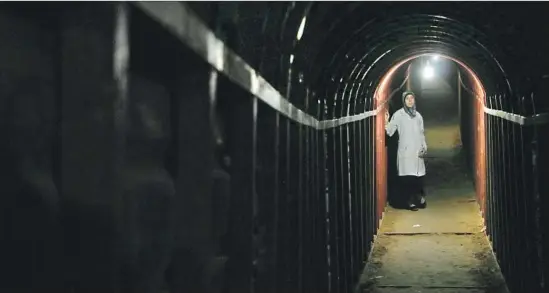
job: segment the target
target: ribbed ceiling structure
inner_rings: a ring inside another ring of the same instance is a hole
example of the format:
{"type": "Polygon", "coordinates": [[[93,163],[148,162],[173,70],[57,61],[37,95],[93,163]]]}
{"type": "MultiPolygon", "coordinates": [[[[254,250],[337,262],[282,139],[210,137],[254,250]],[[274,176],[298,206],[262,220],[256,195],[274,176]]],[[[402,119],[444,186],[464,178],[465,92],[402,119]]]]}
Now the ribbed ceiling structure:
{"type": "Polygon", "coordinates": [[[301,107],[306,104],[302,95],[291,95],[288,87],[301,82],[315,94],[310,96],[331,108],[323,119],[337,118],[347,114],[348,104],[350,114],[362,112],[371,108],[372,103],[368,102],[384,74],[394,65],[409,57],[427,53],[434,53],[448,56],[461,61],[473,70],[482,81],[488,95],[503,95],[507,97],[507,110],[512,111],[516,100],[534,90],[545,73],[547,58],[542,58],[549,49],[548,43],[542,36],[549,34],[543,20],[549,9],[541,9],[541,3],[497,3],[487,2],[271,2],[191,3],[195,10],[209,21],[222,38],[226,39],[238,54],[242,56],[294,104],[301,107]],[[341,93],[353,89],[353,93],[341,93]]]}

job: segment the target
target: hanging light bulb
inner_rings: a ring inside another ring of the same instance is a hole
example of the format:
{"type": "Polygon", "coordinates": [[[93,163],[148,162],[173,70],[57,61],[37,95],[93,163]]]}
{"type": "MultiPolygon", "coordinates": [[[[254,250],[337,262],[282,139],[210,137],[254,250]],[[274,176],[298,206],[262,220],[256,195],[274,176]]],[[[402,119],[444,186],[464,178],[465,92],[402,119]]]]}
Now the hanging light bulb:
{"type": "Polygon", "coordinates": [[[434,71],[433,67],[428,64],[424,67],[423,72],[423,78],[427,80],[432,79],[434,76],[434,71]]]}

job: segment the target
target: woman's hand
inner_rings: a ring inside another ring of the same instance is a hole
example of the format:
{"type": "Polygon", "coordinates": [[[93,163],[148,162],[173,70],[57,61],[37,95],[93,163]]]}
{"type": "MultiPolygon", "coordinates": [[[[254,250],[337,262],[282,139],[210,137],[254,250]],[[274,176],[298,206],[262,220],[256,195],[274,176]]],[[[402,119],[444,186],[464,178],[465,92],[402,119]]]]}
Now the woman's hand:
{"type": "Polygon", "coordinates": [[[424,158],[426,156],[427,152],[428,151],[424,148],[420,148],[422,149],[420,150],[418,155],[420,158],[424,158]]]}

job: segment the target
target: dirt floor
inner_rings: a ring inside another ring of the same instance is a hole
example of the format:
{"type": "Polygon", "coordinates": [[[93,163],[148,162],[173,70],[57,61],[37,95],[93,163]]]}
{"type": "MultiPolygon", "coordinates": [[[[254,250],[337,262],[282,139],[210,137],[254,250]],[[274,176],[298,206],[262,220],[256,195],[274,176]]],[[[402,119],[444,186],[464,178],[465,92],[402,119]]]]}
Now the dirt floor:
{"type": "Polygon", "coordinates": [[[483,229],[482,222],[472,183],[464,171],[464,161],[460,153],[459,129],[456,123],[436,126],[426,126],[426,133],[431,159],[427,159],[427,174],[425,182],[427,191],[427,208],[416,212],[388,207],[386,212],[370,258],[357,287],[357,292],[396,293],[404,292],[477,293],[502,293],[508,291],[483,229]]]}

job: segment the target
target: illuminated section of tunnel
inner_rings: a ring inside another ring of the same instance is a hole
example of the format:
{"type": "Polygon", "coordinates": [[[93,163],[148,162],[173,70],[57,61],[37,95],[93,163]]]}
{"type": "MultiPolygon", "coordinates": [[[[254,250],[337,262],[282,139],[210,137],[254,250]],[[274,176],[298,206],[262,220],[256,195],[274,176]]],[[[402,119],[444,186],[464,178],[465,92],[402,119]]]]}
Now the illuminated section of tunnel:
{"type": "MultiPolygon", "coordinates": [[[[379,84],[374,92],[375,102],[375,107],[377,112],[376,137],[375,142],[377,151],[375,171],[377,175],[376,183],[378,192],[377,196],[379,202],[378,213],[382,213],[387,201],[387,151],[385,147],[385,130],[383,117],[388,110],[387,104],[392,97],[393,90],[390,86],[395,73],[402,66],[410,61],[425,56],[433,56],[433,53],[424,53],[409,57],[392,66],[382,77],[379,84]]],[[[475,174],[474,174],[477,199],[481,210],[484,214],[485,208],[486,178],[485,153],[486,152],[484,116],[484,102],[486,95],[484,88],[481,81],[477,76],[474,71],[461,61],[452,57],[438,54],[434,56],[440,56],[446,59],[453,61],[463,69],[473,83],[473,90],[475,94],[474,101],[474,109],[473,124],[477,126],[477,133],[475,141],[474,158],[475,174]]],[[[407,73],[405,79],[409,80],[409,73],[407,73]]]]}
{"type": "MultiPolygon", "coordinates": [[[[269,46],[266,50],[265,58],[276,58],[282,65],[281,74],[276,73],[275,67],[268,63],[261,64],[263,71],[290,102],[302,109],[318,101],[321,111],[307,110],[321,121],[371,113],[379,114],[384,108],[379,108],[381,101],[372,97],[386,96],[392,89],[387,88],[391,78],[385,79],[387,89],[384,93],[379,85],[389,69],[394,68],[393,74],[397,74],[395,63],[424,54],[438,54],[452,57],[460,65],[473,88],[473,97],[465,107],[472,109],[469,118],[472,147],[468,147],[473,154],[474,175],[476,192],[481,210],[486,214],[486,162],[483,158],[497,156],[494,148],[486,151],[486,135],[491,135],[492,144],[504,143],[502,139],[494,135],[494,120],[490,126],[485,124],[484,106],[504,105],[495,108],[510,112],[517,111],[511,105],[520,103],[525,73],[535,76],[542,70],[539,66],[530,72],[521,71],[515,62],[521,63],[520,56],[515,61],[502,52],[505,42],[495,42],[491,33],[484,34],[478,30],[479,26],[466,24],[483,21],[477,17],[465,18],[452,13],[460,6],[444,9],[435,3],[408,5],[400,2],[391,8],[395,14],[385,18],[375,15],[385,7],[374,8],[351,3],[347,6],[297,4],[270,14],[283,16],[280,42],[286,42],[280,47],[284,55],[276,55],[276,50],[269,46]],[[306,29],[298,43],[294,38],[305,16],[307,20],[306,29]],[[313,95],[303,94],[301,80],[313,95]],[[485,103],[486,98],[498,97],[497,103],[485,103]],[[456,18],[441,16],[452,15],[456,18]]],[[[328,161],[328,173],[333,179],[326,188],[327,193],[343,202],[347,202],[346,176],[353,176],[345,165],[353,164],[349,149],[356,139],[349,132],[353,127],[344,125],[327,131],[328,161]]],[[[368,122],[357,128],[375,142],[374,153],[375,161],[365,160],[376,164],[375,193],[377,197],[374,221],[380,221],[386,200],[386,173],[383,169],[387,158],[383,147],[384,134],[382,114],[368,117],[368,122]]],[[[345,264],[337,264],[345,267],[343,273],[331,271],[333,285],[345,291],[349,268],[345,264]]],[[[503,215],[492,215],[491,224],[495,222],[499,225],[496,229],[488,229],[494,236],[507,230],[512,223],[499,224],[507,216],[503,215]]],[[[493,173],[507,167],[491,163],[493,173]]],[[[508,245],[500,240],[497,249],[502,250],[510,249],[508,245]]],[[[500,255],[500,260],[507,264],[511,263],[510,257],[500,255]]],[[[338,243],[331,243],[330,250],[336,250],[338,243]]],[[[507,269],[507,277],[514,275],[507,269]]],[[[504,40],[511,44],[511,37],[504,40]]],[[[491,210],[497,209],[492,202],[491,210]]],[[[369,189],[364,196],[370,196],[369,189]]],[[[493,182],[489,189],[493,192],[493,182]]]]}
{"type": "MultiPolygon", "coordinates": [[[[447,56],[462,67],[473,83],[476,94],[476,101],[473,105],[475,115],[473,124],[477,125],[474,147],[474,162],[476,169],[475,179],[479,204],[484,209],[485,168],[483,167],[484,157],[483,109],[487,84],[491,90],[497,89],[499,84],[504,84],[503,90],[512,92],[507,76],[500,63],[495,57],[482,43],[470,37],[471,29],[461,23],[446,17],[431,15],[413,15],[381,22],[376,25],[368,22],[341,42],[331,42],[337,46],[333,51],[328,51],[331,56],[325,68],[329,68],[331,72],[324,75],[323,84],[335,83],[334,87],[326,89],[328,99],[326,103],[331,106],[332,111],[327,111],[324,118],[333,118],[360,113],[361,111],[375,110],[378,114],[384,113],[387,96],[392,89],[388,88],[393,74],[406,62],[424,54],[436,54],[447,56]],[[470,52],[477,50],[484,62],[470,57],[470,52]],[[476,75],[484,76],[488,83],[482,84],[476,75]],[[483,62],[491,66],[477,66],[483,62]],[[471,65],[477,70],[474,74],[471,65]],[[468,42],[475,48],[469,48],[468,42]],[[369,96],[375,97],[370,102],[369,96]],[[393,43],[396,38],[399,43],[393,43]]],[[[385,138],[383,124],[383,115],[377,115],[375,132],[376,180],[378,203],[377,212],[380,219],[387,199],[387,173],[386,169],[387,156],[384,150],[385,138]]]]}
{"type": "MultiPolygon", "coordinates": [[[[345,39],[328,41],[304,63],[303,58],[309,48],[301,45],[308,42],[312,36],[309,24],[314,25],[314,15],[307,18],[307,31],[302,35],[302,24],[297,31],[302,38],[292,39],[293,48],[289,53],[288,72],[286,81],[278,87],[294,105],[301,107],[310,104],[308,95],[294,95],[292,85],[300,85],[303,76],[310,89],[321,97],[319,101],[322,110],[319,114],[319,120],[329,120],[350,116],[372,111],[376,114],[372,117],[374,128],[370,138],[375,142],[375,166],[369,166],[375,172],[376,220],[381,220],[387,197],[387,180],[386,167],[387,157],[384,147],[385,132],[383,126],[384,103],[390,91],[389,86],[392,76],[399,67],[394,63],[402,63],[424,54],[435,53],[445,56],[450,56],[465,69],[466,74],[473,81],[476,98],[472,104],[474,115],[472,119],[476,125],[474,150],[476,170],[475,178],[479,205],[484,210],[484,182],[485,170],[483,166],[484,142],[483,107],[486,90],[512,92],[508,78],[500,63],[484,45],[471,37],[472,33],[469,28],[459,29],[463,24],[445,17],[430,15],[420,15],[407,17],[404,22],[399,19],[380,22],[372,29],[372,23],[368,22],[352,36],[342,32],[317,32],[327,38],[335,36],[345,39]],[[477,75],[486,79],[482,85],[477,75]],[[397,39],[399,43],[393,44],[386,42],[397,39]],[[474,51],[482,53],[475,56],[474,51]],[[476,69],[475,74],[469,67],[476,69]],[[389,67],[390,74],[385,74],[389,67]],[[430,21],[436,24],[431,26],[430,21]],[[299,78],[293,78],[299,74],[299,78]]],[[[334,144],[329,156],[329,165],[333,165],[336,185],[329,186],[328,190],[335,195],[345,197],[348,190],[344,183],[352,174],[341,175],[343,179],[338,179],[340,170],[352,164],[348,149],[352,139],[347,128],[347,134],[328,131],[328,144],[334,144]],[[339,152],[345,153],[341,159],[337,158],[339,152]],[[343,180],[342,184],[337,180],[343,180]]],[[[304,22],[305,17],[294,17],[293,21],[296,25],[304,22]]],[[[339,279],[341,275],[336,275],[333,280],[339,279]]],[[[295,36],[295,32],[287,35],[295,36]]]]}
{"type": "MultiPolygon", "coordinates": [[[[472,89],[465,107],[470,108],[467,117],[460,117],[468,120],[466,128],[469,144],[464,146],[470,154],[469,161],[478,202],[491,238],[496,239],[494,243],[505,274],[509,278],[512,271],[521,271],[508,266],[513,257],[500,252],[509,249],[511,245],[517,249],[517,245],[509,242],[503,243],[499,235],[515,224],[510,223],[507,216],[499,211],[494,215],[494,210],[501,208],[494,204],[494,173],[504,172],[511,173],[508,169],[514,167],[494,164],[491,157],[498,156],[490,152],[501,151],[502,146],[492,146],[505,141],[494,134],[494,119],[488,116],[492,124],[486,125],[486,108],[509,111],[517,111],[512,105],[521,104],[520,87],[523,78],[520,73],[498,48],[482,33],[470,26],[451,18],[438,15],[426,15],[418,11],[418,15],[409,15],[384,21],[375,19],[359,21],[360,13],[349,13],[346,20],[358,26],[351,28],[347,27],[335,28],[325,35],[324,45],[313,60],[330,60],[323,63],[312,62],[310,74],[305,75],[312,83],[313,89],[327,97],[322,102],[327,110],[320,114],[321,119],[333,119],[372,111],[378,115],[374,116],[375,166],[375,179],[377,203],[377,219],[381,219],[387,199],[387,155],[385,149],[384,115],[386,98],[391,93],[390,82],[398,72],[399,66],[418,56],[436,54],[452,60],[459,65],[472,89]],[[487,191],[491,193],[492,198],[489,208],[486,196],[487,191]],[[486,101],[495,97],[499,100],[495,103],[486,101]],[[491,139],[491,148],[487,149],[487,139],[491,139]],[[492,167],[487,174],[487,163],[492,167]],[[491,181],[487,187],[487,180],[491,181]]],[[[352,137],[341,135],[328,138],[347,140],[348,145],[352,143],[352,137]]]]}
{"type": "MultiPolygon", "coordinates": [[[[340,31],[332,35],[347,37],[340,41],[332,41],[332,45],[325,49],[328,62],[318,76],[321,83],[330,85],[325,88],[327,98],[326,102],[331,110],[326,111],[324,118],[336,118],[359,113],[363,111],[376,111],[375,146],[376,166],[375,166],[378,203],[377,210],[380,219],[387,200],[387,155],[384,147],[385,139],[383,116],[386,110],[385,106],[388,95],[393,90],[389,88],[393,76],[400,66],[411,60],[420,56],[436,54],[454,61],[462,68],[472,84],[475,97],[470,105],[473,109],[471,125],[476,125],[474,132],[473,152],[474,178],[477,197],[481,210],[485,212],[485,190],[486,186],[484,105],[487,91],[495,92],[499,91],[508,96],[513,92],[507,73],[498,59],[483,42],[486,42],[482,34],[471,27],[453,19],[437,15],[414,14],[384,21],[366,22],[351,33],[340,31]],[[482,84],[478,76],[484,79],[482,84]]],[[[497,49],[493,52],[499,53],[497,49]]]]}

